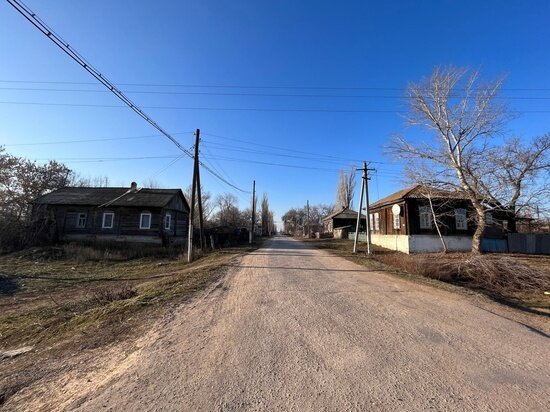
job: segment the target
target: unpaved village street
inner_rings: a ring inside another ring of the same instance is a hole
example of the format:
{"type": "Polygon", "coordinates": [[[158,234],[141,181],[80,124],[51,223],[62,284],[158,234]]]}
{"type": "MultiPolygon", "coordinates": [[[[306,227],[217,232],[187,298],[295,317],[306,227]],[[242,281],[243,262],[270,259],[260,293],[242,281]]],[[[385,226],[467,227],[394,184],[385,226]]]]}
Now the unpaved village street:
{"type": "Polygon", "coordinates": [[[550,340],[545,333],[501,315],[497,304],[478,305],[476,298],[409,281],[393,275],[375,272],[292,239],[279,237],[265,243],[263,247],[241,258],[223,281],[207,295],[190,304],[183,305],[151,335],[141,349],[127,358],[108,374],[101,377],[101,371],[60,383],[57,394],[51,393],[59,409],[91,411],[213,411],[268,410],[287,411],[422,410],[487,410],[540,411],[550,409],[550,340]]]}

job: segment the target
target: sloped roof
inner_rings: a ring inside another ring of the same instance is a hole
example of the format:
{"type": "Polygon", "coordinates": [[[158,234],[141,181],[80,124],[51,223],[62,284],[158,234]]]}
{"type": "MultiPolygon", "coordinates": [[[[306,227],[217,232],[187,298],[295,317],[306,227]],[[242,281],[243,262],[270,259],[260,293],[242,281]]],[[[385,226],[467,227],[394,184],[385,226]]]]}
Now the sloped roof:
{"type": "MultiPolygon", "coordinates": [[[[357,211],[353,211],[352,209],[346,208],[341,209],[341,210],[334,212],[323,219],[323,221],[336,218],[345,219],[350,219],[357,218],[357,211]]],[[[361,214],[361,218],[364,219],[367,217],[365,215],[361,214]]]]}
{"type": "MultiPolygon", "coordinates": [[[[383,206],[401,201],[405,199],[422,199],[427,197],[423,193],[428,188],[421,185],[418,185],[400,190],[369,205],[372,208],[383,206]]],[[[465,193],[457,191],[450,191],[432,188],[429,189],[432,194],[432,198],[439,199],[453,199],[468,200],[469,198],[465,193]]]]}
{"type": "Polygon", "coordinates": [[[180,189],[148,189],[144,188],[133,191],[126,187],[108,187],[104,188],[90,187],[66,187],[41,196],[34,200],[32,203],[37,204],[64,205],[76,205],[99,206],[103,205],[116,206],[157,207],[164,207],[176,196],[181,196],[184,200],[184,204],[188,209],[188,205],[180,189]]]}

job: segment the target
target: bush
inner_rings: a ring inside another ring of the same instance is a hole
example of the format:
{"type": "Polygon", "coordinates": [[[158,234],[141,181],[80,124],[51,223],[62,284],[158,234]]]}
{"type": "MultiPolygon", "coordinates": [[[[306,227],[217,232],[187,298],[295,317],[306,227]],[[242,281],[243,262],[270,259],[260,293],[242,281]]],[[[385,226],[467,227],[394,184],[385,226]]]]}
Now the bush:
{"type": "Polygon", "coordinates": [[[465,282],[470,286],[487,290],[501,295],[518,292],[542,292],[550,290],[550,272],[528,266],[508,257],[501,257],[495,258],[481,255],[477,256],[475,255],[470,257],[466,261],[458,262],[456,268],[458,280],[465,282]]]}
{"type": "Polygon", "coordinates": [[[131,286],[127,285],[124,285],[113,288],[114,287],[106,287],[98,289],[92,291],[92,301],[98,305],[104,305],[116,301],[129,299],[137,295],[137,292],[131,286]]]}

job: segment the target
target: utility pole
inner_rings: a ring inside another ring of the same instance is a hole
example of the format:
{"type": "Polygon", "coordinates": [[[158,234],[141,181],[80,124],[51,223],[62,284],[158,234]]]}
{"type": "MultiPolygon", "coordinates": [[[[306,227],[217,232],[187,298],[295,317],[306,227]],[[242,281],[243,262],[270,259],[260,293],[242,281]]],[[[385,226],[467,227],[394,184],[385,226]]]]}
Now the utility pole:
{"type": "MultiPolygon", "coordinates": [[[[196,170],[195,170],[197,185],[196,190],[197,188],[197,196],[199,219],[200,246],[202,250],[206,245],[204,237],[204,228],[202,200],[201,190],[200,171],[198,154],[199,154],[198,148],[195,153],[196,160],[195,163],[196,170]]],[[[196,129],[196,147],[198,147],[200,140],[200,129],[196,129]]]]}
{"type": "Polygon", "coordinates": [[[309,239],[310,235],[310,226],[309,209],[309,200],[307,200],[307,230],[307,236],[309,239]]]}
{"type": "Polygon", "coordinates": [[[368,171],[375,170],[367,167],[367,163],[363,161],[363,168],[358,170],[362,170],[362,180],[360,200],[357,217],[356,228],[354,243],[353,253],[357,253],[357,246],[359,234],[361,214],[362,206],[363,202],[363,198],[364,194],[366,198],[366,221],[367,243],[367,255],[372,255],[371,239],[370,216],[369,202],[368,187],[368,180],[371,180],[368,176],[368,171]]]}
{"type": "Polygon", "coordinates": [[[252,207],[251,226],[251,230],[249,236],[249,244],[252,244],[254,238],[255,222],[255,203],[256,205],[255,196],[255,179],[253,182],[252,203],[252,207]]]}
{"type": "Polygon", "coordinates": [[[188,242],[188,257],[187,259],[188,263],[191,263],[193,259],[193,236],[194,232],[193,227],[195,199],[196,188],[197,184],[198,159],[199,151],[199,145],[200,131],[198,128],[195,133],[194,163],[193,173],[192,188],[189,223],[188,242]]]}

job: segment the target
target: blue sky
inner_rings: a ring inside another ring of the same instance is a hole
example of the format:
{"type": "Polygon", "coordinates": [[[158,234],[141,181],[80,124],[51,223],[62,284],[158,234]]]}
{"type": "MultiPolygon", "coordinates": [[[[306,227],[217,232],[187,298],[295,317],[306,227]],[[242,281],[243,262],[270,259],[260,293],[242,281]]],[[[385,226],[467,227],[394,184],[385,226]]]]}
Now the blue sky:
{"type": "MultiPolygon", "coordinates": [[[[487,79],[507,74],[504,93],[511,108],[520,111],[550,110],[550,56],[548,52],[550,1],[513,1],[265,1],[128,1],[45,1],[26,0],[29,7],[162,126],[187,147],[193,146],[193,130],[200,127],[203,139],[201,154],[206,162],[237,186],[249,191],[255,178],[259,194],[267,192],[277,220],[291,206],[334,202],[338,169],[364,159],[372,161],[378,172],[370,183],[372,201],[400,188],[400,165],[383,155],[383,146],[394,132],[419,135],[420,131],[406,129],[400,113],[407,108],[401,97],[407,82],[429,75],[435,65],[453,65],[480,68],[487,79]]],[[[94,79],[5,2],[0,3],[0,142],[11,153],[35,159],[59,159],[84,176],[107,175],[115,186],[155,179],[164,187],[187,187],[191,181],[192,160],[185,158],[167,167],[179,153],[176,147],[143,120],[129,109],[116,107],[122,103],[95,83],[94,79]],[[41,145],[31,143],[130,137],[151,136],[132,139],[41,145]],[[82,160],[130,157],[142,159],[90,162],[82,160]],[[55,103],[63,106],[26,103],[55,103]]],[[[509,124],[509,132],[527,137],[549,132],[549,113],[526,113],[509,124]]],[[[248,205],[250,194],[237,192],[204,171],[201,175],[205,189],[215,194],[230,191],[238,196],[241,208],[248,205]]]]}

